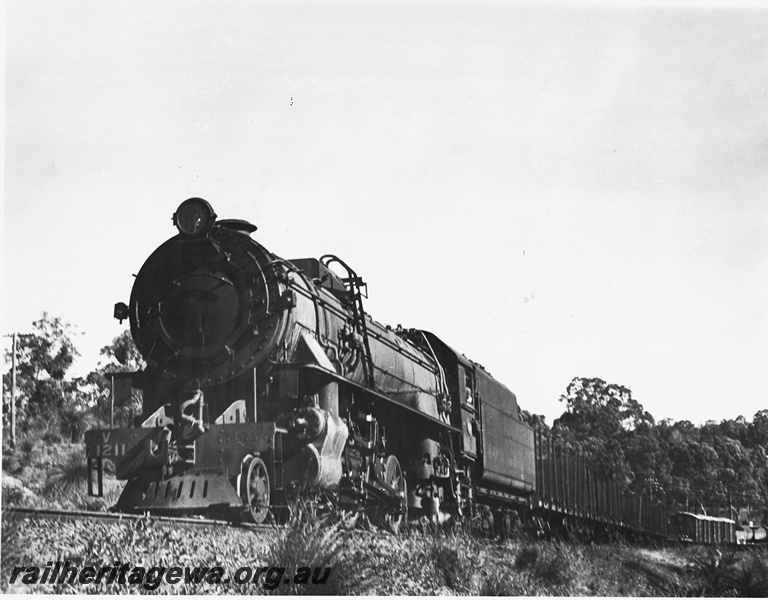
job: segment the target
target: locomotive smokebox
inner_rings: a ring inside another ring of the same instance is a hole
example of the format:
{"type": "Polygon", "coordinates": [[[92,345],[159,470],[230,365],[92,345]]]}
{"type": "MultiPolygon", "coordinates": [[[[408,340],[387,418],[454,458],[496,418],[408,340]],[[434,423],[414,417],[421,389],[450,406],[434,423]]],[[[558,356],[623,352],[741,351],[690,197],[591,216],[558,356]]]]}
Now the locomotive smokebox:
{"type": "Polygon", "coordinates": [[[136,276],[128,309],[119,315],[129,317],[134,341],[150,367],[172,373],[179,378],[199,376],[203,385],[215,384],[231,378],[258,364],[262,364],[275,347],[281,330],[285,287],[271,266],[276,258],[250,238],[255,226],[243,220],[218,220],[210,204],[199,198],[191,198],[180,205],[173,218],[180,233],[162,245],[149,257],[136,276]]]}
{"type": "Polygon", "coordinates": [[[159,325],[169,342],[189,357],[204,358],[212,356],[221,350],[235,331],[237,324],[235,317],[241,309],[238,292],[233,282],[219,271],[198,270],[172,281],[159,305],[159,325]]]}

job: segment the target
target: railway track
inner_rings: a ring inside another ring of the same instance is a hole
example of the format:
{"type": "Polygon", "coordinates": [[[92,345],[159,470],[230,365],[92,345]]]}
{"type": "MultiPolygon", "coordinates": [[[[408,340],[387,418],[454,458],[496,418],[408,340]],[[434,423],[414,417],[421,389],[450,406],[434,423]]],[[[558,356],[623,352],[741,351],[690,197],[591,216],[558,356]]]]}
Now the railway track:
{"type": "MultiPolygon", "coordinates": [[[[174,517],[148,514],[109,513],[90,511],[74,511],[58,509],[39,509],[15,507],[7,507],[2,510],[3,520],[7,519],[12,521],[35,520],[64,521],[79,521],[83,520],[112,523],[131,523],[144,522],[183,528],[232,528],[262,533],[273,533],[277,530],[285,529],[288,525],[241,523],[220,519],[210,519],[199,517],[174,517]]],[[[358,527],[340,530],[340,534],[346,536],[380,536],[387,537],[393,535],[387,531],[373,531],[358,527]]]]}
{"type": "Polygon", "coordinates": [[[3,509],[3,518],[18,521],[27,519],[34,520],[75,521],[85,520],[105,522],[130,523],[143,521],[174,526],[189,527],[234,527],[258,531],[268,531],[274,528],[267,525],[243,524],[233,523],[229,521],[212,519],[189,517],[174,517],[144,514],[108,513],[92,511],[72,511],[56,509],[39,509],[12,507],[3,509]]]}

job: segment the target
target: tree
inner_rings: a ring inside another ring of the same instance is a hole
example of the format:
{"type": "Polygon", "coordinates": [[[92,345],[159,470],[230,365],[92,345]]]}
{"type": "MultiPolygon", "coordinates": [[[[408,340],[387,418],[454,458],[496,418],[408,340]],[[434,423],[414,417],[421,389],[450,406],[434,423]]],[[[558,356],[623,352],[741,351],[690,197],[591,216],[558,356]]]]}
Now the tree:
{"type": "MultiPolygon", "coordinates": [[[[54,317],[43,311],[40,319],[32,323],[32,334],[20,336],[17,346],[17,375],[18,407],[23,409],[30,418],[50,418],[72,399],[73,388],[64,378],[78,354],[72,337],[79,334],[74,326],[63,322],[59,317],[54,317]]],[[[4,375],[5,390],[10,389],[10,372],[4,375]]],[[[10,351],[5,356],[7,362],[11,361],[10,351]]]]}
{"type": "Polygon", "coordinates": [[[633,430],[625,433],[622,437],[621,443],[623,452],[632,473],[631,489],[636,492],[646,492],[650,490],[657,492],[665,491],[670,485],[672,465],[668,455],[668,445],[656,427],[647,423],[642,423],[633,430]]]}
{"type": "Polygon", "coordinates": [[[83,434],[95,424],[95,420],[93,415],[83,410],[72,407],[65,407],[59,411],[58,417],[58,421],[61,432],[69,437],[72,443],[76,443],[82,438],[83,434]]]}
{"type": "Polygon", "coordinates": [[[567,427],[578,434],[599,436],[606,439],[634,429],[642,424],[654,425],[653,417],[644,409],[640,403],[633,399],[631,390],[625,386],[610,384],[599,378],[580,378],[576,377],[567,387],[566,394],[560,397],[560,401],[566,403],[566,412],[558,419],[559,425],[567,427]]]}
{"type": "Polygon", "coordinates": [[[569,447],[580,449],[588,458],[593,468],[607,476],[624,483],[635,492],[665,493],[669,510],[704,510],[716,516],[731,516],[734,509],[748,508],[755,519],[768,518],[768,410],[759,411],[751,424],[743,416],[718,422],[710,420],[700,427],[686,420],[675,422],[667,419],[655,425],[653,417],[632,397],[632,391],[623,386],[607,383],[601,379],[574,378],[560,400],[566,403],[566,412],[554,422],[552,430],[554,436],[569,447]]]}
{"type": "MultiPolygon", "coordinates": [[[[111,344],[103,347],[100,353],[110,359],[107,363],[88,374],[83,383],[91,392],[93,398],[92,409],[96,419],[104,423],[109,423],[111,386],[110,374],[115,373],[142,371],[146,364],[134,343],[130,330],[126,330],[113,339],[111,344]]],[[[115,427],[126,426],[130,423],[129,414],[124,411],[115,411],[115,427]]],[[[133,413],[140,414],[140,403],[137,397],[129,408],[133,413]]]]}
{"type": "Polygon", "coordinates": [[[102,370],[105,372],[123,372],[144,370],[146,363],[137,348],[132,337],[130,330],[126,330],[113,339],[112,343],[102,348],[100,353],[117,362],[111,362],[102,370]]]}
{"type": "Polygon", "coordinates": [[[749,434],[752,445],[761,445],[767,453],[768,451],[768,409],[764,409],[759,411],[754,415],[753,420],[749,428],[749,434]]]}
{"type": "Polygon", "coordinates": [[[582,378],[577,377],[570,382],[564,395],[560,397],[560,401],[566,403],[566,411],[553,423],[553,432],[562,440],[581,449],[591,460],[593,467],[607,476],[629,483],[634,480],[634,475],[625,455],[626,441],[630,432],[636,431],[640,428],[650,429],[654,423],[653,417],[633,398],[631,390],[625,386],[610,384],[599,378],[582,378]]]}

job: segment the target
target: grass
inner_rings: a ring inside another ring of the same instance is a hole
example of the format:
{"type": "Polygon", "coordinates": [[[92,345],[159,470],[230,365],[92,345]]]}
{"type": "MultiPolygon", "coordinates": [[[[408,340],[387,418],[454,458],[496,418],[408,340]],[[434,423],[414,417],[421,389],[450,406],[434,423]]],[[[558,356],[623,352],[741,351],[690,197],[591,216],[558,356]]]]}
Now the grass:
{"type": "Polygon", "coordinates": [[[625,569],[639,576],[652,593],[651,595],[662,597],[674,597],[686,595],[686,586],[683,579],[679,576],[676,570],[666,568],[651,561],[638,557],[630,557],[623,560],[622,564],[625,569]]]}
{"type": "Polygon", "coordinates": [[[57,462],[52,465],[49,475],[46,478],[43,488],[44,493],[49,494],[58,492],[66,496],[71,496],[73,492],[77,492],[83,489],[87,486],[88,476],[88,468],[86,459],[82,450],[71,450],[60,458],[57,462]]]}
{"type": "Polygon", "coordinates": [[[287,573],[298,573],[298,569],[309,566],[312,570],[306,581],[294,579],[287,584],[276,587],[272,592],[282,595],[308,594],[315,595],[341,595],[351,593],[370,583],[373,579],[361,577],[362,570],[355,564],[352,551],[346,543],[348,537],[342,524],[326,518],[312,520],[304,517],[301,509],[292,516],[291,522],[286,528],[274,529],[274,540],[270,545],[265,558],[268,565],[284,567],[287,573]]]}
{"type": "Polygon", "coordinates": [[[475,543],[468,543],[470,539],[476,541],[475,536],[468,535],[469,531],[459,528],[446,532],[436,531],[424,533],[424,543],[426,550],[424,560],[433,563],[438,581],[443,583],[451,592],[458,594],[465,595],[472,592],[478,583],[476,576],[481,565],[479,558],[481,556],[475,543]]]}
{"type": "Polygon", "coordinates": [[[713,572],[710,553],[700,548],[671,549],[649,552],[619,543],[593,546],[552,542],[484,542],[462,531],[436,532],[411,532],[400,536],[374,535],[361,531],[345,532],[338,523],[297,521],[285,529],[256,532],[225,527],[177,530],[147,518],[134,523],[72,523],[49,521],[14,522],[2,520],[2,563],[0,567],[0,586],[4,592],[69,593],[132,593],[153,591],[125,584],[47,585],[7,584],[14,565],[44,565],[46,561],[67,560],[76,565],[125,563],[166,568],[172,565],[187,567],[218,565],[231,575],[240,567],[276,567],[253,583],[163,583],[154,593],[215,594],[407,595],[564,596],[717,596],[758,597],[768,595],[768,551],[742,551],[719,561],[713,572]],[[311,567],[307,577],[297,581],[292,577],[302,565],[311,567]],[[312,577],[326,580],[313,585],[312,577]]]}
{"type": "Polygon", "coordinates": [[[741,552],[725,563],[716,583],[696,567],[708,558],[700,549],[666,550],[652,554],[621,544],[590,546],[549,542],[483,542],[461,531],[443,532],[412,532],[399,537],[371,535],[361,531],[350,533],[327,521],[294,522],[290,527],[265,533],[227,528],[177,530],[148,519],[132,524],[37,522],[3,522],[3,555],[0,580],[4,592],[108,593],[259,594],[363,595],[606,596],[760,596],[766,594],[765,554],[741,552]],[[135,586],[103,583],[80,586],[6,584],[13,566],[21,564],[43,565],[47,561],[67,560],[76,565],[123,563],[158,567],[220,565],[230,576],[241,566],[275,567],[255,583],[162,583],[155,591],[135,586]],[[293,576],[302,565],[312,569],[307,578],[297,582],[293,576]],[[325,568],[331,568],[325,584],[312,584],[312,577],[323,579],[325,568]]]}
{"type": "Polygon", "coordinates": [[[117,501],[124,483],[116,480],[108,469],[105,473],[104,486],[104,496],[100,498],[87,496],[87,478],[88,474],[83,444],[60,443],[56,444],[45,443],[43,439],[31,434],[21,438],[15,450],[3,449],[3,477],[12,476],[24,485],[20,488],[11,488],[3,485],[3,505],[60,509],[108,510],[117,501]]]}
{"type": "Polygon", "coordinates": [[[20,474],[26,466],[32,464],[35,458],[36,451],[40,448],[42,442],[40,437],[32,432],[28,434],[19,436],[15,449],[3,448],[3,460],[2,458],[3,471],[15,475],[20,474]]]}
{"type": "Polygon", "coordinates": [[[573,577],[572,570],[573,556],[564,545],[556,542],[548,544],[525,545],[520,551],[515,561],[515,566],[518,570],[527,571],[531,579],[546,588],[551,588],[555,589],[567,586],[573,577]]]}
{"type": "MultiPolygon", "coordinates": [[[[3,517],[0,565],[0,589],[7,592],[80,593],[286,594],[337,595],[363,594],[390,595],[579,596],[729,596],[753,597],[768,596],[768,548],[717,555],[704,548],[643,549],[620,543],[592,545],[546,541],[522,541],[488,542],[480,539],[467,527],[412,529],[398,536],[346,531],[341,523],[303,518],[300,510],[287,528],[258,532],[228,528],[177,530],[147,518],[134,523],[72,523],[49,521],[14,522],[3,517]],[[68,560],[74,565],[129,563],[133,566],[219,566],[231,575],[240,567],[276,567],[254,582],[164,584],[153,591],[127,584],[47,585],[7,584],[14,565],[44,565],[47,561],[68,560]],[[307,577],[293,578],[298,566],[311,567],[307,577]]],[[[93,500],[85,494],[81,445],[34,445],[18,450],[15,476],[24,483],[26,492],[12,487],[3,493],[3,506],[28,501],[44,507],[108,509],[120,493],[120,482],[106,478],[106,498],[93,500]]]]}
{"type": "Polygon", "coordinates": [[[699,549],[687,567],[696,582],[692,590],[696,595],[705,596],[768,597],[768,549],[763,548],[763,551],[742,555],[728,550],[724,552],[699,549]]]}
{"type": "Polygon", "coordinates": [[[764,554],[762,557],[754,554],[736,564],[734,568],[728,574],[725,579],[726,585],[724,593],[732,591],[737,595],[743,597],[768,597],[768,556],[764,554]]]}

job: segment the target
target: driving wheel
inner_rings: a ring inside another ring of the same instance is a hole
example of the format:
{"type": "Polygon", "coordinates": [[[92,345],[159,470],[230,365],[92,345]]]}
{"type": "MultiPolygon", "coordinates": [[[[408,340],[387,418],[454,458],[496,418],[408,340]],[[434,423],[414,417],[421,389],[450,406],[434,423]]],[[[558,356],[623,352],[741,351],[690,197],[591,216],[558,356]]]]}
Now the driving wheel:
{"type": "Polygon", "coordinates": [[[400,501],[400,505],[397,509],[382,510],[376,512],[375,524],[383,527],[394,533],[398,533],[401,527],[406,520],[407,516],[407,484],[398,460],[394,455],[389,455],[385,462],[383,482],[390,487],[397,490],[400,501]]]}

